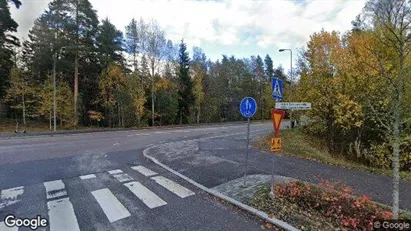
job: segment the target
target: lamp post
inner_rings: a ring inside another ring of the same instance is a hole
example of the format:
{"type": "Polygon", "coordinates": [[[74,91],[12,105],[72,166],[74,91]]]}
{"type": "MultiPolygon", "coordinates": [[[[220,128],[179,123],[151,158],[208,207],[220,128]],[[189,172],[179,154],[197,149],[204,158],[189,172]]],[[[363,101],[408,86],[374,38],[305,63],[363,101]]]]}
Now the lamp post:
{"type": "MultiPolygon", "coordinates": [[[[292,100],[293,96],[293,72],[292,59],[293,61],[292,56],[292,50],[290,49],[279,49],[279,52],[290,51],[290,79],[291,77],[290,86],[291,92],[290,97],[292,100]]],[[[291,124],[291,128],[294,128],[294,122],[292,118],[292,111],[291,109],[290,116],[291,124]]]]}

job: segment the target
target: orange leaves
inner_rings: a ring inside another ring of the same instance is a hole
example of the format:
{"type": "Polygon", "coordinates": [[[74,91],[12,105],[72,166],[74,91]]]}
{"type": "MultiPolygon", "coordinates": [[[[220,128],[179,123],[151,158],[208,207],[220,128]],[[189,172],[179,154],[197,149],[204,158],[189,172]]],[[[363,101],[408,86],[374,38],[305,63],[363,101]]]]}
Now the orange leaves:
{"type": "Polygon", "coordinates": [[[91,120],[96,121],[101,121],[103,118],[104,120],[104,118],[101,112],[91,111],[92,110],[88,111],[88,115],[91,120]]]}

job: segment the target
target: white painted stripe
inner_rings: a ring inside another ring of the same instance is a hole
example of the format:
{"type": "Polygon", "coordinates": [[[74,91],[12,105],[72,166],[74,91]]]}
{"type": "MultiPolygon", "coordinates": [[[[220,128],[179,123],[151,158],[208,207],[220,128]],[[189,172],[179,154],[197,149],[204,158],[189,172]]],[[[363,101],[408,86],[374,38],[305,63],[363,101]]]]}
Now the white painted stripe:
{"type": "Polygon", "coordinates": [[[0,231],[18,231],[18,227],[7,227],[5,223],[4,222],[0,222],[0,231]]]}
{"type": "Polygon", "coordinates": [[[151,209],[157,207],[162,206],[167,204],[167,203],[151,191],[144,186],[138,182],[134,181],[134,182],[125,183],[124,185],[129,188],[129,190],[133,192],[137,197],[151,209]]]}
{"type": "Polygon", "coordinates": [[[0,195],[1,200],[16,200],[18,196],[21,196],[24,192],[24,187],[22,186],[13,188],[7,189],[5,189],[1,191],[1,197],[0,195]]]}
{"type": "Polygon", "coordinates": [[[134,179],[127,174],[125,173],[119,173],[121,174],[116,174],[112,176],[114,177],[120,182],[124,182],[133,180],[134,179]]]}
{"type": "Polygon", "coordinates": [[[103,189],[102,189],[91,192],[92,194],[95,198],[104,212],[110,222],[113,222],[130,216],[131,215],[128,210],[124,207],[112,193],[109,189],[105,188],[103,189]]]}
{"type": "Polygon", "coordinates": [[[56,180],[54,181],[44,182],[44,185],[46,189],[47,195],[47,199],[50,199],[58,197],[67,195],[67,193],[65,190],[65,186],[62,180],[56,180]]]}
{"type": "Polygon", "coordinates": [[[107,172],[110,174],[114,174],[123,173],[123,171],[119,169],[115,169],[117,170],[111,170],[107,172]]]}
{"type": "Polygon", "coordinates": [[[149,177],[155,175],[157,175],[157,173],[143,166],[132,166],[134,167],[130,167],[133,169],[144,175],[149,177]]]}
{"type": "Polygon", "coordinates": [[[80,176],[80,179],[84,180],[89,179],[96,178],[96,175],[92,174],[88,174],[90,175],[86,175],[80,176]]]}
{"type": "Polygon", "coordinates": [[[64,198],[62,199],[55,200],[47,202],[50,225],[50,231],[70,230],[71,231],[80,231],[76,217],[74,211],[72,204],[69,199],[70,198],[64,198]]]}
{"type": "Polygon", "coordinates": [[[184,198],[196,194],[190,190],[171,180],[162,176],[158,176],[150,178],[154,180],[159,184],[175,194],[182,198],[184,198]]]}

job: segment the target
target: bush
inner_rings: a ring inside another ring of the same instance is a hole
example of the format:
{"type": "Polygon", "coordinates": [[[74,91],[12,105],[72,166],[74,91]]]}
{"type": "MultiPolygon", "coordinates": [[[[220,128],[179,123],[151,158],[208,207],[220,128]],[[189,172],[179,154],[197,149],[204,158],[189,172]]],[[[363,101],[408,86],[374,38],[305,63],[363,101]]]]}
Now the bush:
{"type": "MultiPolygon", "coordinates": [[[[364,157],[367,163],[372,166],[380,168],[388,169],[392,169],[392,145],[388,143],[384,143],[380,145],[372,145],[370,152],[366,155],[364,157]]],[[[403,141],[400,145],[400,171],[411,171],[411,141],[403,141]]]]}
{"type": "Polygon", "coordinates": [[[333,218],[338,225],[353,230],[373,230],[373,221],[377,219],[390,219],[392,215],[390,212],[383,209],[370,201],[368,197],[364,196],[358,197],[354,197],[349,194],[353,191],[342,184],[331,184],[328,182],[324,182],[318,187],[298,182],[292,182],[285,184],[275,186],[275,195],[281,198],[283,198],[307,210],[314,210],[320,212],[323,216],[333,218]]]}

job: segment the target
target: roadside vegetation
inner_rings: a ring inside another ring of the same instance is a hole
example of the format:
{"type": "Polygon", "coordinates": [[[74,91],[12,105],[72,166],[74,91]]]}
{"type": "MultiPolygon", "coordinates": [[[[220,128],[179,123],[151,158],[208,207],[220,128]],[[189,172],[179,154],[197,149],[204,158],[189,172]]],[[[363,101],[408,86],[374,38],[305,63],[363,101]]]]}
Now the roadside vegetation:
{"type": "MultiPolygon", "coordinates": [[[[378,166],[374,166],[370,164],[358,162],[353,158],[350,159],[340,152],[330,154],[327,149],[326,144],[324,140],[315,136],[311,135],[302,127],[300,127],[293,129],[283,130],[279,133],[282,139],[282,149],[281,154],[306,159],[323,163],[342,167],[351,169],[355,169],[388,176],[392,176],[392,171],[388,168],[382,168],[378,166]]],[[[271,138],[275,136],[272,132],[271,134],[259,138],[251,142],[253,146],[263,151],[270,152],[271,138]]],[[[402,179],[406,179],[411,180],[411,171],[401,171],[400,174],[402,179]]]]}
{"type": "MultiPolygon", "coordinates": [[[[250,202],[250,205],[266,213],[271,217],[277,218],[287,222],[297,228],[304,230],[373,230],[373,221],[379,219],[391,219],[392,215],[390,208],[373,202],[366,196],[351,196],[352,189],[339,183],[323,182],[317,185],[299,182],[290,182],[275,186],[274,197],[270,196],[270,185],[267,184],[260,187],[250,202]]],[[[411,219],[411,212],[400,211],[400,219],[411,219]]]]}

